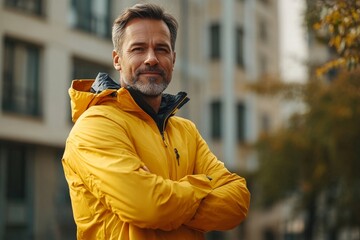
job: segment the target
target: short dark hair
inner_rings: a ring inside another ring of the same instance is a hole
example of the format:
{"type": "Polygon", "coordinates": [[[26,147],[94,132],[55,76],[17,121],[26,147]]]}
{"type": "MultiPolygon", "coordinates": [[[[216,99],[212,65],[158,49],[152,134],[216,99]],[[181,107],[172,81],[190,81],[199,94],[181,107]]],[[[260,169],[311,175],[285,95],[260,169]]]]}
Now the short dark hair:
{"type": "Polygon", "coordinates": [[[165,12],[163,8],[162,8],[157,5],[149,3],[140,3],[128,8],[114,21],[112,29],[112,39],[114,47],[116,51],[120,52],[124,34],[126,26],[130,21],[137,18],[144,19],[151,19],[160,20],[164,21],[168,28],[170,32],[170,36],[171,46],[173,50],[175,50],[176,36],[177,38],[178,23],[176,19],[170,14],[165,12]]]}

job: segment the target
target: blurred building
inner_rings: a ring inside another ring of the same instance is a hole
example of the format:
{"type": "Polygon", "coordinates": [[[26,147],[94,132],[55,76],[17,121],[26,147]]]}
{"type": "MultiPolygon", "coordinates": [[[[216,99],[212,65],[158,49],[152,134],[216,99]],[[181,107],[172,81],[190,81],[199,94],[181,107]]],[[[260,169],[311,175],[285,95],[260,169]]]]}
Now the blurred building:
{"type": "MultiPolygon", "coordinates": [[[[112,50],[111,35],[112,21],[124,8],[138,2],[130,0],[117,1],[113,0],[0,0],[0,174],[0,239],[75,239],[75,229],[68,192],[61,164],[61,158],[66,138],[72,126],[69,100],[67,91],[73,78],[94,78],[99,71],[109,72],[114,79],[118,79],[117,73],[113,71],[111,55],[112,50]]],[[[193,120],[217,156],[227,164],[230,169],[243,175],[254,171],[257,166],[256,155],[246,145],[255,141],[260,133],[275,130],[281,123],[279,104],[274,100],[260,98],[246,91],[246,83],[258,81],[264,76],[278,76],[279,66],[278,11],[277,0],[173,0],[169,1],[152,1],[160,4],[178,19],[180,26],[176,48],[177,58],[172,84],[168,91],[174,93],[181,90],[187,91],[192,101],[181,110],[180,114],[193,120]],[[225,150],[224,139],[230,134],[234,139],[234,146],[225,150]],[[224,36],[233,36],[231,48],[226,47],[224,36]],[[227,95],[225,83],[232,87],[231,98],[224,102],[227,95]],[[221,10],[227,6],[234,11],[227,15],[221,10]],[[231,23],[232,31],[224,31],[225,23],[231,23]],[[225,123],[230,116],[232,124],[230,132],[225,123]],[[223,64],[225,58],[230,58],[231,68],[223,64]],[[229,116],[225,110],[229,105],[233,111],[229,116]]],[[[257,219],[251,216],[240,228],[226,233],[216,232],[208,235],[208,239],[267,239],[268,231],[257,219]]]]}

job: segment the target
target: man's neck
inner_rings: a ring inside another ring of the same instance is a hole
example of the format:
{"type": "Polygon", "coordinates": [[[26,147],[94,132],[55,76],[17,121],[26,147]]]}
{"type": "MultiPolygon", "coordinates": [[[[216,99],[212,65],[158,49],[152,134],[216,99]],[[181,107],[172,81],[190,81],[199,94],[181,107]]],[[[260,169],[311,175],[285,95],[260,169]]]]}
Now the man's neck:
{"type": "Polygon", "coordinates": [[[161,95],[154,97],[142,95],[145,102],[157,113],[159,112],[159,110],[161,102],[162,97],[161,95]]]}

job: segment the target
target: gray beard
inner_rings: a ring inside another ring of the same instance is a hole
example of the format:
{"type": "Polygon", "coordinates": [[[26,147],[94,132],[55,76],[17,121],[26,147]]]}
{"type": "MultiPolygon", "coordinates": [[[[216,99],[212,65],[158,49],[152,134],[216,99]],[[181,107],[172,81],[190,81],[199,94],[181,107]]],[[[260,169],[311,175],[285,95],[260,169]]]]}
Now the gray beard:
{"type": "Polygon", "coordinates": [[[158,83],[154,82],[157,80],[154,78],[148,78],[148,83],[143,83],[138,81],[138,78],[134,78],[132,84],[128,84],[130,83],[125,79],[124,80],[125,84],[129,86],[138,91],[144,95],[148,97],[156,97],[162,94],[167,87],[169,83],[165,81],[160,82],[162,83],[158,83]]]}

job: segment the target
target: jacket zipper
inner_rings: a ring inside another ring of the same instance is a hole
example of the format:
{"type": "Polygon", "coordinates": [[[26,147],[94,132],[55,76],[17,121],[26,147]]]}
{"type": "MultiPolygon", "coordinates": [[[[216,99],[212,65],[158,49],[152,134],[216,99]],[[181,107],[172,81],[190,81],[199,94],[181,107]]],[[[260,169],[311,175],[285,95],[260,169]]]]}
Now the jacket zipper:
{"type": "MultiPolygon", "coordinates": [[[[168,144],[165,137],[165,126],[167,121],[171,115],[174,115],[179,108],[180,104],[185,103],[183,102],[187,100],[186,94],[181,97],[177,102],[175,106],[175,107],[172,108],[163,120],[162,123],[163,124],[159,126],[156,119],[158,119],[142,107],[142,102],[144,102],[139,100],[142,98],[138,98],[139,95],[135,92],[130,89],[128,89],[129,92],[131,96],[135,102],[142,110],[143,111],[153,119],[158,127],[159,130],[165,147],[166,149],[168,146],[168,144]]],[[[175,155],[178,165],[180,164],[179,160],[180,156],[176,148],[174,148],[175,155]]]]}
{"type": "Polygon", "coordinates": [[[178,151],[177,148],[174,148],[174,150],[177,162],[178,166],[180,165],[180,156],[178,151]]]}
{"type": "Polygon", "coordinates": [[[161,134],[163,142],[166,148],[168,147],[168,145],[165,138],[163,131],[161,134]]]}
{"type": "Polygon", "coordinates": [[[168,147],[168,145],[166,141],[164,131],[165,133],[165,126],[167,121],[169,117],[177,111],[178,107],[186,98],[185,96],[184,98],[182,98],[169,114],[164,118],[161,131],[162,140],[163,140],[165,147],[168,147]]]}
{"type": "MultiPolygon", "coordinates": [[[[187,98],[183,97],[185,98],[182,98],[169,114],[167,115],[163,121],[163,124],[161,132],[162,139],[166,148],[168,147],[168,145],[165,138],[165,126],[167,121],[171,115],[176,114],[174,113],[178,110],[178,106],[187,98]]],[[[180,156],[178,151],[177,148],[174,148],[174,151],[178,167],[180,164],[180,156]]]]}

